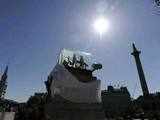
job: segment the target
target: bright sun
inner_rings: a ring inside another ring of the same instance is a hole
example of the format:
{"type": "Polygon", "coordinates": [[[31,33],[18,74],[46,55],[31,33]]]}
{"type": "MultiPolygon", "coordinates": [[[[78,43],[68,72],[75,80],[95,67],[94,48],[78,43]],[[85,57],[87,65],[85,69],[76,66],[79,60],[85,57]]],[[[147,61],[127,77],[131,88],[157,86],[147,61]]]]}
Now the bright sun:
{"type": "Polygon", "coordinates": [[[107,32],[108,32],[109,28],[109,21],[104,17],[99,17],[99,18],[95,20],[93,26],[96,32],[97,32],[101,35],[107,32]]]}

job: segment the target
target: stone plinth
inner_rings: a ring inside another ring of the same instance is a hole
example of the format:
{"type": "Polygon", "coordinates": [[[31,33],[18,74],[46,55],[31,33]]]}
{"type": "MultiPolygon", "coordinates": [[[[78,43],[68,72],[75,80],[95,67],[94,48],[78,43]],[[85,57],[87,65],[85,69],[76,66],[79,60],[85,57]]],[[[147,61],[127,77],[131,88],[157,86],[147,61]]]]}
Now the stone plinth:
{"type": "MultiPolygon", "coordinates": [[[[57,64],[51,72],[46,83],[47,87],[48,95],[48,99],[45,108],[46,118],[47,116],[49,120],[104,120],[105,118],[105,114],[102,108],[101,100],[101,96],[100,83],[102,82],[92,75],[93,70],[89,70],[82,67],[74,67],[78,65],[74,64],[76,65],[69,65],[70,61],[68,64],[65,60],[65,63],[61,64],[57,64]]],[[[82,60],[82,55],[81,58],[82,60]]]]}
{"type": "Polygon", "coordinates": [[[51,97],[54,97],[54,95],[59,95],[65,99],[76,103],[97,103],[101,102],[101,97],[100,82],[101,82],[100,80],[96,80],[89,82],[82,82],[80,81],[70,72],[62,65],[57,64],[50,74],[51,82],[52,80],[50,89],[51,91],[51,97]]]}
{"type": "Polygon", "coordinates": [[[0,112],[0,120],[14,120],[15,113],[13,112],[0,112]]]}
{"type": "Polygon", "coordinates": [[[46,115],[49,119],[56,120],[103,120],[105,119],[105,115],[103,109],[102,110],[102,105],[99,103],[93,103],[89,104],[85,103],[75,103],[68,101],[67,101],[60,97],[56,96],[56,98],[52,99],[45,107],[46,115]]]}

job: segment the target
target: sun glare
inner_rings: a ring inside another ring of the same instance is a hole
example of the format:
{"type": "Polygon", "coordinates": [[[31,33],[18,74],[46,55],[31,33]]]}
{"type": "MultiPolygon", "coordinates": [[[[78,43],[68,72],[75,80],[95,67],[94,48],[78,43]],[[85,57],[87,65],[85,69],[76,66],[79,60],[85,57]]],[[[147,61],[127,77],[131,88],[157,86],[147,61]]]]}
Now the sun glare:
{"type": "Polygon", "coordinates": [[[97,32],[101,35],[107,32],[108,32],[109,28],[109,22],[106,18],[102,17],[99,18],[94,21],[94,22],[93,26],[96,32],[97,32]]]}

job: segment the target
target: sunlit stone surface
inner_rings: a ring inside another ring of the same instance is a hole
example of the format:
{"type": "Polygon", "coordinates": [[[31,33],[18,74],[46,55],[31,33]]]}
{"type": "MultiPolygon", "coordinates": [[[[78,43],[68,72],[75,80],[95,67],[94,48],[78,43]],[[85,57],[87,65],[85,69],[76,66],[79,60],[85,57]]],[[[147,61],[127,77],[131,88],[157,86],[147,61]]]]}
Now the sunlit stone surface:
{"type": "Polygon", "coordinates": [[[52,76],[53,80],[51,86],[51,94],[53,98],[55,94],[56,95],[59,95],[65,99],[71,101],[71,102],[80,103],[99,103],[101,101],[100,90],[100,80],[96,80],[89,82],[81,82],[64,67],[64,66],[57,64],[53,70],[50,75],[52,76]]]}

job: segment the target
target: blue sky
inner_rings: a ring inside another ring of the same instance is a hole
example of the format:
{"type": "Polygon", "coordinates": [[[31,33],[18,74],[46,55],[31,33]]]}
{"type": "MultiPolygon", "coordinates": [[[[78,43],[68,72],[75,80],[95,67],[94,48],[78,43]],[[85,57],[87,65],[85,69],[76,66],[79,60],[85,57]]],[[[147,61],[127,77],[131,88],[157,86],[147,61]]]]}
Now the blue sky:
{"type": "Polygon", "coordinates": [[[97,73],[99,78],[102,80],[102,90],[107,85],[113,84],[111,85],[123,84],[127,85],[131,95],[136,97],[142,93],[140,88],[138,76],[133,57],[130,54],[132,50],[131,45],[133,41],[137,47],[142,50],[141,58],[150,92],[160,91],[159,83],[160,83],[159,75],[160,65],[160,57],[159,53],[160,49],[160,15],[157,14],[158,8],[155,7],[152,0],[144,0],[146,1],[138,0],[0,0],[0,61],[1,71],[3,71],[6,64],[9,64],[8,85],[7,93],[6,97],[14,100],[23,101],[27,100],[28,97],[36,92],[41,92],[45,91],[44,81],[46,80],[49,73],[53,68],[56,63],[59,53],[62,48],[69,48],[89,52],[93,54],[97,61],[103,63],[103,69],[97,73]],[[93,29],[92,25],[93,21],[103,14],[110,22],[110,30],[100,39],[93,29]]]}

